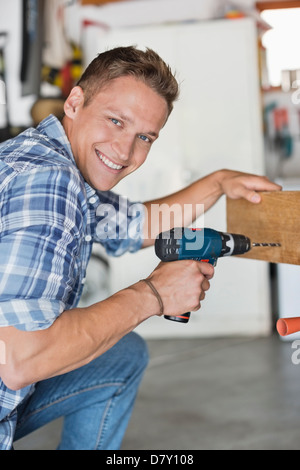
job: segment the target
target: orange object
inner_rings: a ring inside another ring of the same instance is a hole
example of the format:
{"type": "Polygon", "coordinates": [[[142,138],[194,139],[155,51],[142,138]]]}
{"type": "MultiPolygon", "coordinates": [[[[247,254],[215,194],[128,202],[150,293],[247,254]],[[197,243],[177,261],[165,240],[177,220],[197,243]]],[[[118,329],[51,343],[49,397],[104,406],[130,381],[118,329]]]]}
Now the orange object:
{"type": "Polygon", "coordinates": [[[230,10],[225,14],[225,18],[230,19],[236,19],[245,18],[245,14],[242,12],[238,10],[230,10]]]}
{"type": "Polygon", "coordinates": [[[277,330],[280,336],[287,336],[289,335],[300,331],[300,317],[293,317],[291,318],[282,318],[277,321],[277,330]]]}

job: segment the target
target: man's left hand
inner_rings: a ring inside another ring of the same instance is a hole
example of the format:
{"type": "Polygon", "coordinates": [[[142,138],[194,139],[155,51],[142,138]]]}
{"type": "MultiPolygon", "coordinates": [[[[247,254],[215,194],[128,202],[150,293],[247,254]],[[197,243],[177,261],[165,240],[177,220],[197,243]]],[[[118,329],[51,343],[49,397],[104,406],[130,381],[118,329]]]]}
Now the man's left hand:
{"type": "Polygon", "coordinates": [[[261,202],[261,197],[259,192],[264,192],[281,191],[282,187],[279,185],[270,181],[267,177],[254,175],[230,170],[224,170],[222,173],[222,177],[220,180],[220,184],[223,194],[232,199],[238,199],[242,198],[252,203],[256,204],[261,202]]]}

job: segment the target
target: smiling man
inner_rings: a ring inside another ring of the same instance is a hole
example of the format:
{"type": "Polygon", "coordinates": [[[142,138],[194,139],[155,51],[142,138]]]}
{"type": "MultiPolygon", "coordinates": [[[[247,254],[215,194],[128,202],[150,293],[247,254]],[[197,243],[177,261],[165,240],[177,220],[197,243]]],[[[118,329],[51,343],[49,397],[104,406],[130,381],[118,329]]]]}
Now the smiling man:
{"type": "Polygon", "coordinates": [[[158,137],[160,131],[167,119],[168,111],[165,99],[152,90],[144,82],[129,76],[125,76],[112,81],[101,89],[88,106],[84,107],[84,92],[80,86],[75,87],[68,98],[65,107],[65,115],[64,126],[68,137],[72,145],[73,154],[78,167],[85,180],[93,187],[102,191],[113,188],[119,181],[140,167],[145,161],[152,144],[158,137]]]}
{"type": "MultiPolygon", "coordinates": [[[[178,85],[170,69],[154,51],[141,51],[133,47],[121,47],[101,54],[92,62],[66,100],[62,123],[51,115],[39,124],[0,146],[0,223],[0,342],[3,346],[0,367],[0,449],[11,449],[14,441],[56,418],[64,416],[64,424],[59,449],[119,449],[132,411],[136,394],[148,360],[146,344],[133,331],[137,325],[154,315],[176,315],[199,309],[214,273],[213,267],[205,263],[186,261],[160,264],[148,277],[100,302],[85,308],[77,308],[85,279],[85,274],[94,241],[101,243],[110,255],[118,255],[152,245],[155,235],[171,226],[151,217],[151,207],[158,204],[170,205],[203,204],[207,210],[224,194],[234,198],[243,197],[255,203],[260,201],[259,191],[275,191],[281,189],[265,178],[226,170],[218,171],[161,200],[134,205],[127,200],[127,213],[121,211],[119,198],[111,190],[120,180],[139,168],[144,162],[153,143],[166,123],[178,94],[178,85]],[[118,229],[112,237],[100,237],[97,227],[103,218],[98,210],[103,204],[120,214],[118,229]],[[144,231],[125,230],[126,237],[115,236],[132,223],[138,206],[144,231]]],[[[180,223],[189,225],[197,214],[192,212],[180,223]]]]}

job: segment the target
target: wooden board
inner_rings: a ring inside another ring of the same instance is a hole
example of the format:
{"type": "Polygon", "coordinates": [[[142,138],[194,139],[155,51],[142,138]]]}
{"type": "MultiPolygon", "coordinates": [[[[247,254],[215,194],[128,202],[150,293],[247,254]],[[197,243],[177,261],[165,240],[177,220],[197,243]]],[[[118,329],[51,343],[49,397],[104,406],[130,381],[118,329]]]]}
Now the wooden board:
{"type": "Polygon", "coordinates": [[[281,243],[281,248],[267,248],[257,247],[241,257],[267,261],[273,263],[282,263],[300,265],[300,191],[281,191],[283,192],[262,193],[262,202],[257,205],[248,202],[244,200],[232,200],[227,197],[227,231],[233,233],[238,233],[248,236],[252,242],[263,243],[281,243]]]}

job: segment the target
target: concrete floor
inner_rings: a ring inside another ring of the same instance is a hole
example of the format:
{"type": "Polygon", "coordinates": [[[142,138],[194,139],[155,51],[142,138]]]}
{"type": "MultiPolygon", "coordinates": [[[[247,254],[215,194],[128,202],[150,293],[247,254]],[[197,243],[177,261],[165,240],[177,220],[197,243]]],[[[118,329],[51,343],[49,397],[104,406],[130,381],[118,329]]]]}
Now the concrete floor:
{"type": "MultiPolygon", "coordinates": [[[[298,359],[297,349],[292,349],[292,342],[283,342],[275,335],[268,338],[251,338],[148,340],[151,359],[150,364],[139,393],[134,412],[123,445],[123,450],[202,450],[249,450],[296,450],[300,449],[300,365],[293,364],[292,355],[298,359]]],[[[15,450],[54,450],[58,444],[62,421],[57,420],[17,442],[15,446],[15,450]]]]}

